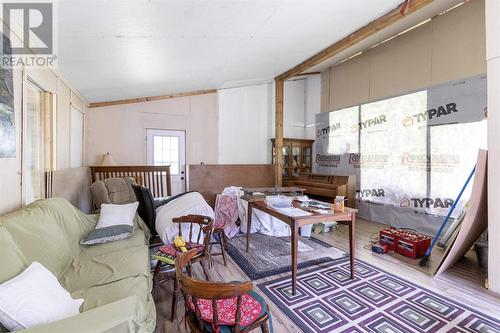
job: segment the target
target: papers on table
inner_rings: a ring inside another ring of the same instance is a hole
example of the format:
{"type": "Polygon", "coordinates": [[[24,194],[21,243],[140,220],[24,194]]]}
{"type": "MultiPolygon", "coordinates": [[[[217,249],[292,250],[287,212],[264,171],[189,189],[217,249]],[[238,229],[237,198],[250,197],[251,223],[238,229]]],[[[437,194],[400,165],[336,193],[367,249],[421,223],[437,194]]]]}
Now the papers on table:
{"type": "Polygon", "coordinates": [[[312,200],[306,195],[301,196],[295,197],[295,200],[300,202],[302,203],[309,202],[312,200]]]}
{"type": "Polygon", "coordinates": [[[311,213],[298,208],[292,207],[287,207],[289,208],[284,208],[276,209],[286,215],[294,217],[307,216],[309,216],[313,214],[311,213]]]}
{"type": "Polygon", "coordinates": [[[307,206],[311,208],[322,209],[328,210],[333,208],[331,204],[318,201],[311,201],[307,203],[307,206]]]}

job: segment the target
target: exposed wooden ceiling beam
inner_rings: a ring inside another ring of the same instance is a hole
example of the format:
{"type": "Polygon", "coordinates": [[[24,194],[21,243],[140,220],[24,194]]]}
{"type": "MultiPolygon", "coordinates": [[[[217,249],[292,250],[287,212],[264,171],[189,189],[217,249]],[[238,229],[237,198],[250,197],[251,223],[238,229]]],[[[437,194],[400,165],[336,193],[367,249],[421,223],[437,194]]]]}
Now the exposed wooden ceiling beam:
{"type": "Polygon", "coordinates": [[[350,35],[337,42],[294,67],[275,78],[278,80],[286,80],[303,72],[322,62],[367,38],[398,21],[410,14],[426,6],[435,0],[411,0],[406,9],[406,14],[402,15],[400,11],[405,2],[404,2],[389,12],[359,29],[350,35]]]}
{"type": "Polygon", "coordinates": [[[310,75],[319,75],[322,73],[318,71],[314,71],[316,72],[307,72],[295,74],[293,77],[309,76],[310,75]]]}
{"type": "Polygon", "coordinates": [[[188,92],[165,95],[153,96],[128,99],[110,101],[102,102],[95,102],[89,104],[89,108],[93,108],[100,107],[117,105],[137,103],[152,101],[168,99],[179,97],[185,97],[190,96],[208,94],[215,93],[218,91],[215,89],[211,89],[207,90],[201,90],[188,92]]]}

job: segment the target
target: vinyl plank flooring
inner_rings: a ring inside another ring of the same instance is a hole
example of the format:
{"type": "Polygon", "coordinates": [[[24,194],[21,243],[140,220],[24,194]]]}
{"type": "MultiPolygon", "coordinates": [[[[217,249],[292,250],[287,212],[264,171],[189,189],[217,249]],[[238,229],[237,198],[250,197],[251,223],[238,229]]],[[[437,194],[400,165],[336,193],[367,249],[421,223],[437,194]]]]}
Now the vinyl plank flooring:
{"type": "MultiPolygon", "coordinates": [[[[369,244],[380,229],[387,226],[358,218],[356,229],[356,258],[417,284],[438,292],[494,317],[500,317],[500,299],[490,293],[483,287],[485,275],[485,271],[478,266],[473,253],[470,253],[447,272],[438,278],[434,278],[428,273],[434,269],[443,253],[442,249],[433,252],[428,269],[418,266],[418,260],[413,260],[399,255],[391,254],[380,255],[372,253],[369,244]]],[[[184,304],[182,300],[177,303],[177,314],[174,322],[170,321],[171,298],[173,282],[156,285],[152,290],[157,308],[157,333],[190,332],[185,330],[183,321],[184,311],[184,304]]],[[[210,271],[211,279],[225,282],[232,281],[244,281],[249,280],[243,271],[228,257],[228,267],[223,266],[222,258],[219,256],[214,258],[214,264],[210,271]]],[[[298,333],[302,332],[282,311],[256,288],[257,292],[264,296],[270,307],[273,318],[274,333],[298,333]]],[[[340,249],[348,251],[348,227],[340,225],[336,231],[325,234],[313,235],[316,237],[340,249]]],[[[195,264],[194,271],[196,277],[203,277],[199,264],[195,264]]],[[[273,279],[277,276],[273,276],[254,281],[254,285],[273,279]]],[[[290,273],[284,273],[279,276],[288,276],[290,273]]],[[[259,328],[252,332],[260,332],[259,328]]]]}

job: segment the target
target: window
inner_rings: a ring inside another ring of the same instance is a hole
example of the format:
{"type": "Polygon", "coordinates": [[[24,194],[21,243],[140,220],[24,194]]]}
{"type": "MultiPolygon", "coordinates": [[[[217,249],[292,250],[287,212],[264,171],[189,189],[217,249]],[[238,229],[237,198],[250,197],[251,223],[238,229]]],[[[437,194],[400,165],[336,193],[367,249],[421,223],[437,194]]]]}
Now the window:
{"type": "Polygon", "coordinates": [[[153,158],[154,165],[170,165],[170,171],[173,176],[179,174],[179,137],[175,136],[164,136],[154,135],[153,138],[154,160],[153,158]]]}

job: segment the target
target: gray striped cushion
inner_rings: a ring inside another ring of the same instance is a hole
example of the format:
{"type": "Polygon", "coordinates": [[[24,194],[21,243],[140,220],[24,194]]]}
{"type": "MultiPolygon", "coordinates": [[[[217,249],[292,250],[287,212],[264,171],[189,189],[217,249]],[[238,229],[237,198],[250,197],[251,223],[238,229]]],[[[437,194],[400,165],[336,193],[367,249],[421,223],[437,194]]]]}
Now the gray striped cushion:
{"type": "Polygon", "coordinates": [[[80,241],[80,244],[85,245],[89,245],[100,244],[128,238],[132,235],[133,230],[133,226],[127,225],[116,225],[112,226],[96,229],[90,232],[84,239],[80,241]]]}

